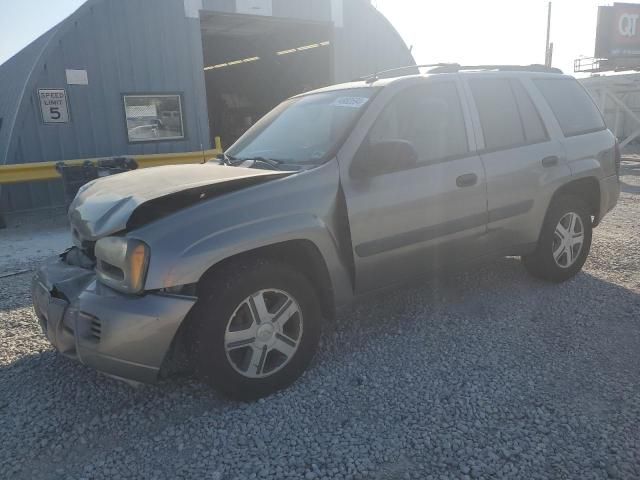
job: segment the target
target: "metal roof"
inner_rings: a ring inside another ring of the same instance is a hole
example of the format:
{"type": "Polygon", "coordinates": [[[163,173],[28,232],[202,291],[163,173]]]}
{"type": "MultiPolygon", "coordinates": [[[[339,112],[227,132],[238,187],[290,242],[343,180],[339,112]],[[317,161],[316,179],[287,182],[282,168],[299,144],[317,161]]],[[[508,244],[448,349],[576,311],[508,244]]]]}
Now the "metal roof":
{"type": "Polygon", "coordinates": [[[49,42],[55,34],[58,27],[56,26],[41,36],[21,51],[0,66],[0,85],[2,85],[2,95],[0,95],[0,118],[3,122],[0,126],[0,164],[7,164],[7,155],[9,143],[15,124],[20,106],[24,97],[27,85],[37,63],[49,42]]]}
{"type": "MultiPolygon", "coordinates": [[[[203,41],[207,28],[237,28],[234,35],[255,34],[259,16],[239,14],[234,0],[87,0],[78,10],[0,67],[0,165],[101,157],[186,152],[211,148],[211,136],[205,72],[203,41]],[[123,95],[180,94],[185,136],[156,142],[129,142],[123,95]],[[43,122],[38,89],[65,89],[69,121],[53,125],[43,122]],[[66,69],[87,71],[88,83],[68,83],[66,69]]],[[[366,0],[273,0],[273,26],[292,20],[304,31],[304,26],[316,22],[334,28],[328,38],[333,48],[330,68],[333,82],[341,82],[375,71],[406,65],[413,62],[410,51],[387,19],[366,0]]],[[[61,182],[51,181],[7,186],[0,191],[0,211],[15,211],[59,205],[64,199],[61,182]]]]}

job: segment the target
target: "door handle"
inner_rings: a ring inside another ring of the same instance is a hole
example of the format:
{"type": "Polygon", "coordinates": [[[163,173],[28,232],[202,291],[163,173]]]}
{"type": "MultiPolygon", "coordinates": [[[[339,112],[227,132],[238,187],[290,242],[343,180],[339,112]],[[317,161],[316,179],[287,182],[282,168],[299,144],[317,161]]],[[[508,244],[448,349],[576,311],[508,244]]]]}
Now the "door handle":
{"type": "Polygon", "coordinates": [[[556,166],[559,164],[559,157],[557,156],[550,156],[543,159],[542,162],[543,167],[548,168],[556,166]]]}
{"type": "Polygon", "coordinates": [[[470,187],[476,185],[478,181],[478,176],[475,174],[466,174],[460,176],[456,179],[456,183],[458,187],[462,188],[466,187],[470,187]]]}

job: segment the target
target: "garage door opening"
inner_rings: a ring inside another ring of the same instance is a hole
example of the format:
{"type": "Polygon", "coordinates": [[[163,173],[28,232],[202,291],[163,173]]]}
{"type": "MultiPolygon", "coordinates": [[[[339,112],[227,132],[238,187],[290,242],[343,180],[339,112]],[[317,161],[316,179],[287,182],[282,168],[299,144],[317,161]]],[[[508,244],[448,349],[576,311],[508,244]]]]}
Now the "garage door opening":
{"type": "Polygon", "coordinates": [[[291,96],[331,84],[333,79],[333,64],[332,25],[325,23],[293,21],[243,15],[202,14],[201,21],[208,109],[211,135],[221,137],[225,148],[229,146],[265,114],[282,101],[291,96]]]}

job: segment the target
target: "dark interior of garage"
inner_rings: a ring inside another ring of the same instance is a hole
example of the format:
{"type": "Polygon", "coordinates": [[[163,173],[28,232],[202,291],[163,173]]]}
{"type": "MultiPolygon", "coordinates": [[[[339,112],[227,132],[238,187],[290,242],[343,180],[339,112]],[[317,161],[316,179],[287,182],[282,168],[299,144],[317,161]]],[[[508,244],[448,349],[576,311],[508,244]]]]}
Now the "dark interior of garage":
{"type": "Polygon", "coordinates": [[[252,125],[280,102],[291,96],[331,84],[333,79],[333,62],[332,29],[329,24],[286,20],[242,15],[202,14],[201,21],[208,109],[211,135],[222,139],[223,147],[227,148],[252,125]]]}

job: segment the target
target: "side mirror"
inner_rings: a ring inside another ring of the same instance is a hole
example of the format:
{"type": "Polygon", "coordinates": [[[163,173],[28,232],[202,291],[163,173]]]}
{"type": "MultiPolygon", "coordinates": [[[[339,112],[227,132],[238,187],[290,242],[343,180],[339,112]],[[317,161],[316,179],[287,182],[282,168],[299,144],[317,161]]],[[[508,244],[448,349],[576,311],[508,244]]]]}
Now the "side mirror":
{"type": "Polygon", "coordinates": [[[363,149],[358,155],[352,166],[351,171],[352,176],[356,178],[368,178],[410,169],[415,168],[418,163],[418,154],[412,143],[404,140],[390,140],[371,144],[363,149]]]}

